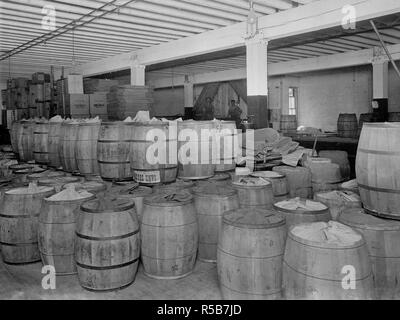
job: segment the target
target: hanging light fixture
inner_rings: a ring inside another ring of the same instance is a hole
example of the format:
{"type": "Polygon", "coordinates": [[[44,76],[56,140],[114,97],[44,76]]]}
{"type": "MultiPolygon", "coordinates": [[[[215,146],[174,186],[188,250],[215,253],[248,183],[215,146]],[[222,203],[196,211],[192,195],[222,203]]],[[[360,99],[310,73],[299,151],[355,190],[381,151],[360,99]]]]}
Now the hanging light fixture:
{"type": "Polygon", "coordinates": [[[259,32],[258,27],[258,18],[254,9],[254,2],[251,0],[249,0],[249,7],[250,5],[249,13],[247,19],[247,38],[249,39],[255,37],[258,33],[259,32]]]}

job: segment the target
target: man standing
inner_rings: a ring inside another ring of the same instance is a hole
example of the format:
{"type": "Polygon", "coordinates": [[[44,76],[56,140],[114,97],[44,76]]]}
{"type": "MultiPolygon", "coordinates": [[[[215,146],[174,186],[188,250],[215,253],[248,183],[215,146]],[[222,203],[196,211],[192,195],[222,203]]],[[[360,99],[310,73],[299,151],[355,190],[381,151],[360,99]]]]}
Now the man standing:
{"type": "Polygon", "coordinates": [[[239,128],[241,121],[241,115],[243,111],[241,109],[237,104],[235,100],[231,100],[228,113],[228,118],[232,119],[231,120],[236,122],[237,129],[238,128],[239,128]]]}

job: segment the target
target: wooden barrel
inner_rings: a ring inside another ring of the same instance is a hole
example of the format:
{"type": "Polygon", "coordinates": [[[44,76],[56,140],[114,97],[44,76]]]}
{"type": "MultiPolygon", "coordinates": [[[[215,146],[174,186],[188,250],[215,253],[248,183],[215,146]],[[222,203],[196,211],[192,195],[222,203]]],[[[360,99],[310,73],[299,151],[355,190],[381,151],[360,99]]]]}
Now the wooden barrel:
{"type": "Polygon", "coordinates": [[[98,138],[100,129],[101,121],[98,122],[84,122],[79,124],[77,135],[76,145],[75,150],[75,154],[78,171],[83,175],[99,175],[99,166],[97,160],[97,150],[98,138]]]}
{"type": "Polygon", "coordinates": [[[78,172],[77,162],[75,157],[76,143],[79,125],[79,121],[64,121],[61,126],[61,129],[59,145],[60,158],[62,166],[64,171],[72,173],[78,172]]]}
{"type": "Polygon", "coordinates": [[[33,149],[34,159],[36,163],[43,164],[48,164],[49,162],[48,138],[49,130],[49,123],[46,119],[46,121],[41,120],[43,121],[36,122],[34,128],[34,145],[33,149]]]}
{"type": "Polygon", "coordinates": [[[296,115],[281,115],[280,124],[280,130],[282,134],[287,135],[293,135],[297,133],[297,119],[296,115]]]}
{"type": "Polygon", "coordinates": [[[283,282],[286,298],[290,300],[305,299],[324,300],[328,299],[337,300],[374,299],[372,271],[371,264],[369,260],[367,245],[361,234],[342,224],[330,220],[330,222],[317,222],[297,225],[290,229],[286,242],[283,266],[283,282]],[[345,278],[353,275],[354,287],[349,287],[353,284],[345,278]]]}
{"type": "Polygon", "coordinates": [[[343,179],[341,174],[339,165],[332,163],[310,163],[309,167],[311,171],[313,192],[315,193],[324,191],[337,190],[339,189],[343,179]]]}
{"type": "Polygon", "coordinates": [[[237,154],[239,151],[238,137],[236,125],[235,121],[216,121],[216,132],[215,136],[216,140],[216,145],[217,159],[216,163],[215,172],[221,172],[234,171],[236,167],[236,162],[237,154]]]}
{"type": "Polygon", "coordinates": [[[374,118],[373,113],[363,113],[365,114],[360,114],[359,118],[358,133],[358,137],[360,136],[364,123],[374,122],[373,121],[374,118]]]}
{"type": "Polygon", "coordinates": [[[386,218],[395,219],[400,219],[400,176],[396,173],[400,171],[400,145],[398,141],[400,134],[400,124],[396,123],[372,123],[365,124],[361,134],[357,152],[356,165],[356,173],[358,186],[362,202],[365,208],[369,213],[386,218]]]}
{"type": "Polygon", "coordinates": [[[230,186],[237,191],[241,208],[246,208],[250,207],[257,208],[271,208],[274,202],[274,198],[273,193],[272,184],[264,179],[251,177],[244,177],[230,183],[230,186]]]}
{"type": "Polygon", "coordinates": [[[137,122],[130,125],[131,129],[130,159],[131,169],[134,180],[143,185],[151,186],[163,183],[170,183],[176,181],[177,171],[177,127],[166,122],[155,123],[151,122],[146,123],[142,122],[137,122]]]}
{"type": "Polygon", "coordinates": [[[20,160],[25,162],[34,160],[33,148],[34,144],[34,137],[33,133],[34,133],[35,122],[30,120],[28,121],[22,121],[22,131],[21,142],[19,146],[19,154],[20,160]]]}
{"type": "Polygon", "coordinates": [[[20,187],[22,188],[13,189],[6,191],[3,196],[3,200],[0,206],[0,243],[2,256],[5,263],[12,264],[22,264],[40,261],[40,256],[38,248],[38,217],[42,209],[43,199],[53,194],[55,189],[48,187],[20,187]]]}
{"type": "Polygon", "coordinates": [[[222,185],[223,186],[229,184],[229,183],[231,179],[231,175],[229,173],[225,173],[221,172],[220,173],[216,173],[213,177],[207,179],[201,180],[197,180],[195,183],[198,187],[210,184],[222,185]]]}
{"type": "Polygon", "coordinates": [[[20,122],[18,121],[13,121],[11,126],[10,133],[10,137],[12,148],[12,150],[14,153],[18,153],[18,133],[20,125],[20,122]]]}
{"type": "Polygon", "coordinates": [[[194,188],[193,191],[199,226],[199,244],[198,259],[204,262],[216,262],[217,258],[217,249],[219,233],[221,226],[223,214],[228,211],[238,209],[239,207],[239,199],[236,191],[225,187],[211,184],[207,186],[194,188]]]}
{"type": "Polygon", "coordinates": [[[400,122],[400,112],[389,112],[388,115],[388,122],[400,122]]]}
{"type": "Polygon", "coordinates": [[[54,168],[59,168],[61,165],[61,161],[60,157],[59,148],[61,132],[61,128],[62,122],[49,121],[48,145],[49,159],[49,163],[48,165],[54,168]]]}
{"type": "Polygon", "coordinates": [[[158,279],[178,279],[189,275],[194,269],[198,247],[198,222],[193,198],[191,194],[184,191],[172,192],[158,193],[153,196],[145,198],[143,214],[141,226],[141,256],[145,274],[150,277],[158,279]]]}
{"type": "Polygon", "coordinates": [[[215,174],[215,159],[213,159],[213,152],[215,155],[215,131],[216,125],[214,121],[190,121],[192,120],[178,122],[178,177],[183,179],[198,180],[210,178],[215,174]]]}
{"type": "Polygon", "coordinates": [[[132,179],[132,174],[130,168],[130,162],[129,158],[130,152],[131,131],[129,123],[123,122],[103,122],[100,129],[97,148],[97,157],[99,166],[100,176],[105,180],[112,180],[119,181],[132,179]]]}
{"type": "Polygon", "coordinates": [[[343,180],[350,180],[351,170],[350,164],[348,158],[348,154],[346,151],[334,150],[325,150],[319,152],[319,156],[323,158],[327,158],[331,160],[332,163],[339,165],[341,174],[343,180]]]}
{"type": "Polygon", "coordinates": [[[79,178],[75,177],[71,177],[65,176],[66,177],[62,177],[48,178],[48,177],[38,180],[38,185],[43,186],[53,187],[54,188],[56,192],[60,192],[65,184],[77,182],[79,182],[79,178]]]}
{"type": "Polygon", "coordinates": [[[361,208],[362,206],[361,200],[359,196],[353,192],[347,191],[340,191],[334,190],[336,191],[323,192],[314,194],[314,199],[326,205],[329,209],[333,220],[338,220],[339,216],[341,215],[343,211],[352,208],[361,208]]]}
{"type": "Polygon", "coordinates": [[[269,171],[259,171],[257,172],[252,173],[252,177],[257,177],[262,178],[268,181],[272,184],[273,193],[274,197],[274,203],[279,202],[285,200],[289,197],[289,189],[287,180],[285,175],[277,172],[269,171]]]}
{"type": "Polygon", "coordinates": [[[313,194],[312,188],[311,173],[310,168],[301,167],[277,166],[272,169],[273,172],[277,172],[285,175],[288,183],[289,190],[289,194],[290,198],[300,197],[303,198],[312,198],[313,194]]]}
{"type": "Polygon", "coordinates": [[[32,181],[38,181],[45,178],[49,179],[58,177],[62,177],[65,176],[65,173],[61,171],[45,170],[47,171],[33,173],[28,175],[27,176],[27,180],[31,182],[32,181]]]}
{"type": "Polygon", "coordinates": [[[79,192],[73,191],[71,195],[62,192],[51,197],[44,199],[42,211],[39,216],[38,237],[38,242],[41,259],[44,265],[50,265],[54,266],[57,275],[64,275],[73,274],[77,273],[74,255],[74,246],[76,226],[76,220],[79,213],[80,205],[84,202],[94,197],[91,193],[80,194],[79,192]]]}
{"type": "Polygon", "coordinates": [[[90,193],[98,195],[100,194],[104,194],[104,193],[107,189],[107,188],[106,184],[99,181],[88,181],[84,182],[76,182],[68,183],[62,186],[63,189],[67,189],[73,187],[78,191],[84,190],[90,193]]]}
{"type": "Polygon", "coordinates": [[[340,114],[338,118],[337,125],[338,136],[346,138],[356,138],[358,133],[358,126],[357,115],[355,114],[348,114],[342,113],[344,114],[340,114]]]}
{"type": "Polygon", "coordinates": [[[141,224],[143,213],[144,201],[145,197],[146,197],[150,196],[153,192],[152,188],[144,186],[138,186],[134,188],[130,188],[128,187],[123,189],[118,193],[118,197],[120,198],[133,200],[135,204],[135,207],[138,219],[141,224]]]}
{"type": "Polygon", "coordinates": [[[14,164],[9,166],[9,168],[14,174],[17,171],[29,169],[32,169],[36,166],[32,164],[22,163],[17,163],[19,164],[14,164]]]}
{"type": "Polygon", "coordinates": [[[46,171],[45,169],[35,166],[31,167],[33,168],[14,171],[14,181],[15,181],[19,183],[27,184],[30,180],[28,178],[29,175],[39,173],[46,171]]]}
{"type": "Polygon", "coordinates": [[[226,212],[223,218],[218,245],[217,260],[217,270],[220,287],[223,298],[227,300],[256,300],[279,299],[282,295],[282,261],[284,253],[286,234],[285,219],[271,210],[246,208],[226,212]]]}
{"type": "Polygon", "coordinates": [[[89,290],[100,291],[121,289],[129,285],[134,282],[138,267],[140,252],[140,239],[139,224],[136,216],[134,212],[134,202],[124,199],[115,199],[108,201],[91,200],[82,204],[76,228],[75,255],[79,281],[82,287],[89,290]]]}
{"type": "Polygon", "coordinates": [[[399,296],[400,290],[400,248],[398,244],[400,243],[400,222],[382,219],[367,214],[361,209],[356,209],[352,208],[344,211],[339,218],[340,222],[351,227],[362,234],[366,241],[368,248],[373,271],[376,297],[380,299],[395,299],[399,296]]]}
{"type": "Polygon", "coordinates": [[[287,229],[289,230],[292,226],[304,223],[319,222],[329,222],[331,219],[331,215],[328,207],[322,203],[303,198],[292,198],[294,199],[285,200],[274,204],[274,209],[286,218],[287,229]]]}
{"type": "Polygon", "coordinates": [[[195,187],[195,183],[193,181],[178,179],[174,182],[169,184],[157,185],[153,187],[154,192],[169,192],[180,191],[185,190],[189,192],[192,192],[192,188],[195,187]]]}

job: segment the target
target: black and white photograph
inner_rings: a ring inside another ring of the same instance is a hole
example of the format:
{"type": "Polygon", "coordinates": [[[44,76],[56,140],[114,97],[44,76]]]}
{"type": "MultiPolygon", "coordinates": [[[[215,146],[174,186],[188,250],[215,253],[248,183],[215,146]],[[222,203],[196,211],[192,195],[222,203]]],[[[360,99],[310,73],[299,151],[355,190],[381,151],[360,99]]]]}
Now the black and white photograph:
{"type": "Polygon", "coordinates": [[[247,312],[271,306],[308,301],[400,300],[400,0],[4,0],[0,3],[0,301],[131,301],[131,309],[146,312],[142,319],[256,319],[247,312]]]}

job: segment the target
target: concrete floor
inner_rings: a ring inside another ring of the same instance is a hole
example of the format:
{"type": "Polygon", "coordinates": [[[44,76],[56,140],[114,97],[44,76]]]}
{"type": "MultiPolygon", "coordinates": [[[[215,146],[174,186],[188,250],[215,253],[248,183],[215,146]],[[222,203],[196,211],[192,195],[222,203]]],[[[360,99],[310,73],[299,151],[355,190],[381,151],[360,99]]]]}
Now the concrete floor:
{"type": "Polygon", "coordinates": [[[44,276],[41,272],[42,264],[38,263],[20,266],[5,265],[1,260],[0,265],[0,300],[9,299],[19,300],[20,299],[54,300],[103,299],[109,300],[114,299],[125,300],[182,300],[186,299],[193,300],[218,300],[222,298],[218,287],[216,264],[197,262],[193,273],[185,278],[177,280],[158,280],[152,279],[144,275],[142,266],[140,266],[135,282],[130,286],[122,290],[112,292],[102,293],[89,292],[80,286],[76,275],[68,276],[58,276],[56,280],[56,290],[44,290],[41,285],[42,277],[44,276]]]}

